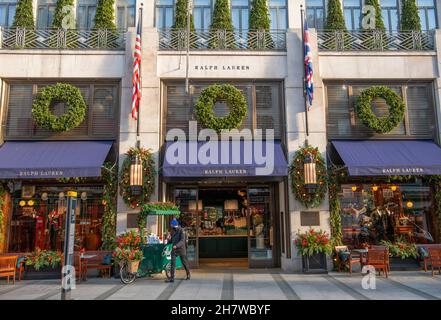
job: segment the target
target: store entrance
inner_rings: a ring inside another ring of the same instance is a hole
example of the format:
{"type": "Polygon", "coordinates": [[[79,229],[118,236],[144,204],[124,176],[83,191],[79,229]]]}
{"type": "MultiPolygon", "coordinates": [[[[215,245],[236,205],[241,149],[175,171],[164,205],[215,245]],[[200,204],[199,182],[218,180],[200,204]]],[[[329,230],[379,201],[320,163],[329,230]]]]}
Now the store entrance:
{"type": "Polygon", "coordinates": [[[205,187],[183,188],[177,186],[173,188],[174,200],[180,208],[181,213],[180,220],[189,237],[187,256],[192,267],[272,267],[276,264],[273,253],[274,247],[274,200],[273,185],[261,185],[257,186],[245,185],[230,187],[205,187]]]}

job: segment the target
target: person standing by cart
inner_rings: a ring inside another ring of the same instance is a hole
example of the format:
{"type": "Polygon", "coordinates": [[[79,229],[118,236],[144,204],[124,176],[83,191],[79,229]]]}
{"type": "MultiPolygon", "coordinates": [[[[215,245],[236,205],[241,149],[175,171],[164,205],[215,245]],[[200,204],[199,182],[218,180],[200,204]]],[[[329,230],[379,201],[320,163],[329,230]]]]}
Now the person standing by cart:
{"type": "Polygon", "coordinates": [[[184,231],[179,224],[175,217],[171,222],[172,232],[167,238],[168,243],[172,243],[171,260],[171,275],[170,279],[167,279],[166,282],[174,282],[174,278],[176,266],[176,259],[178,255],[181,260],[183,266],[186,272],[186,280],[190,280],[190,272],[186,255],[186,248],[187,244],[186,237],[184,231]]]}

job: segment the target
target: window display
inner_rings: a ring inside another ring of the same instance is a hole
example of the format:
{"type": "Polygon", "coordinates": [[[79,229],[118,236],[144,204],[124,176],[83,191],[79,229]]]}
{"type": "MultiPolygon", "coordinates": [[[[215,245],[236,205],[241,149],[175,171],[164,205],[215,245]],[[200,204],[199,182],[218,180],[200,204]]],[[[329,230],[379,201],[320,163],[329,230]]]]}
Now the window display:
{"type": "Polygon", "coordinates": [[[344,243],[356,246],[362,246],[374,244],[380,244],[383,240],[392,242],[403,239],[411,243],[431,243],[435,240],[429,230],[432,230],[430,187],[420,182],[411,183],[393,184],[389,183],[379,184],[343,184],[340,195],[341,209],[341,219],[344,243]]]}
{"type": "MultiPolygon", "coordinates": [[[[13,213],[11,219],[11,235],[9,243],[9,251],[14,252],[30,252],[38,248],[42,250],[63,250],[65,217],[67,204],[67,191],[73,189],[77,191],[79,196],[76,211],[75,244],[76,249],[83,248],[87,250],[98,250],[101,245],[101,237],[102,217],[104,212],[104,208],[102,202],[102,186],[79,186],[71,187],[46,185],[48,186],[37,186],[31,197],[18,190],[14,195],[14,200],[13,213]]],[[[25,185],[23,190],[26,190],[25,185]]]]}

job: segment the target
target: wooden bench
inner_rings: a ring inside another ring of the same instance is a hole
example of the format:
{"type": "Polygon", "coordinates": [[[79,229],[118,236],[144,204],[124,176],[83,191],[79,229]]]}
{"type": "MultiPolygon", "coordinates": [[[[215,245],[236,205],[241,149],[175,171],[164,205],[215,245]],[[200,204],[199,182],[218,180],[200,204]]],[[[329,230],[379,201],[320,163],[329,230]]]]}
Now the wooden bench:
{"type": "MultiPolygon", "coordinates": [[[[417,244],[418,250],[420,247],[424,247],[428,252],[429,248],[441,249],[441,244],[417,244]]],[[[422,258],[423,263],[425,272],[429,271],[428,270],[428,264],[430,261],[430,260],[429,256],[427,256],[422,258]]]]}
{"type": "Polygon", "coordinates": [[[388,277],[389,265],[389,255],[387,250],[381,249],[369,249],[367,253],[367,260],[366,265],[368,265],[372,266],[377,270],[378,270],[380,275],[381,275],[381,271],[384,271],[386,278],[388,277]]]}
{"type": "Polygon", "coordinates": [[[439,274],[441,274],[441,248],[430,247],[428,248],[429,254],[429,260],[431,264],[432,274],[433,277],[434,275],[434,268],[438,268],[439,274]]]}
{"type": "Polygon", "coordinates": [[[16,268],[18,259],[18,255],[8,255],[6,256],[0,256],[0,277],[6,277],[7,279],[7,283],[9,284],[10,277],[12,277],[14,285],[15,284],[16,268]]]}
{"type": "Polygon", "coordinates": [[[106,255],[112,255],[112,251],[86,251],[81,255],[79,267],[80,280],[84,277],[85,280],[87,280],[87,272],[92,269],[99,270],[103,270],[107,273],[108,272],[109,279],[113,265],[112,263],[108,264],[104,264],[104,259],[106,255]]]}
{"type": "Polygon", "coordinates": [[[18,281],[21,281],[25,266],[25,261],[26,253],[21,252],[12,252],[10,253],[6,253],[0,254],[0,257],[15,256],[17,256],[19,261],[17,261],[16,268],[16,276],[18,273],[18,281]]]}

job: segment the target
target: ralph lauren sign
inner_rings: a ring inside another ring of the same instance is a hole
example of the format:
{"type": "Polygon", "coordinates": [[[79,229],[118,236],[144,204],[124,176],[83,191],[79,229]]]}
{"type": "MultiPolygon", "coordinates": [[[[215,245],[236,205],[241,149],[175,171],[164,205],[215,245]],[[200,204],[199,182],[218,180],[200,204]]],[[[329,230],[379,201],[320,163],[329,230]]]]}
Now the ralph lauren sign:
{"type": "Polygon", "coordinates": [[[250,70],[250,66],[248,65],[195,65],[193,70],[202,71],[248,71],[250,70]]]}

